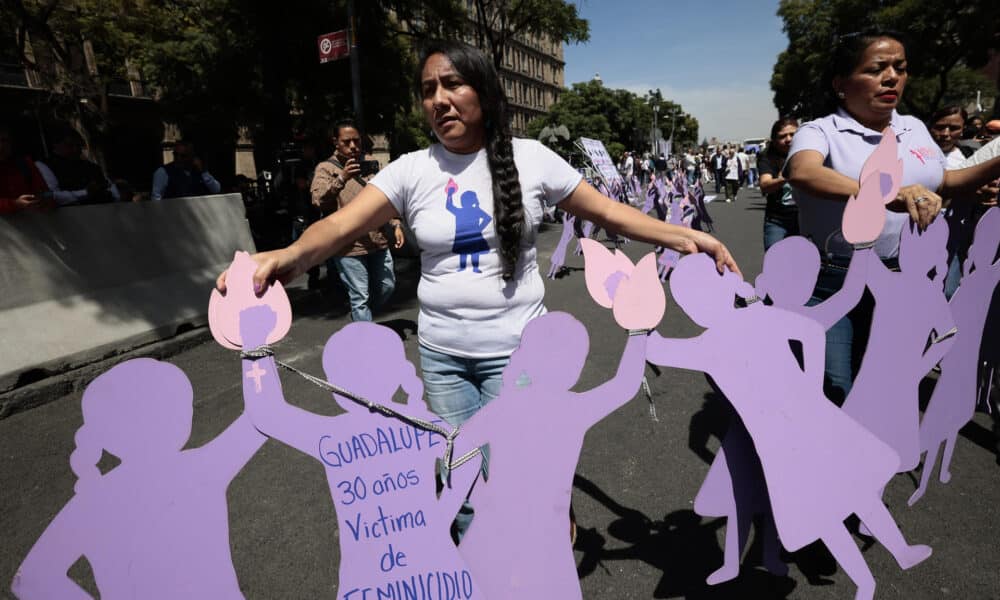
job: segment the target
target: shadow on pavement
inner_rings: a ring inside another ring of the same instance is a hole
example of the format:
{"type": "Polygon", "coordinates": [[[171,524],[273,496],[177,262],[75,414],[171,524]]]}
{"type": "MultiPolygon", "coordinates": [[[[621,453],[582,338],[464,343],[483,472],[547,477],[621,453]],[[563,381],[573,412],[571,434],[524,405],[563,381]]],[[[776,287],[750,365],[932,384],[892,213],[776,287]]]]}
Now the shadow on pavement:
{"type": "MultiPolygon", "coordinates": [[[[639,511],[621,505],[590,481],[578,475],[574,479],[574,487],[595,499],[619,517],[608,526],[607,534],[630,546],[611,549],[607,548],[608,540],[595,528],[580,529],[575,549],[583,554],[578,566],[578,574],[582,579],[600,568],[607,570],[606,562],[639,560],[659,569],[663,574],[653,593],[653,598],[679,598],[717,600],[737,598],[784,599],[794,590],[796,582],[788,577],[777,577],[759,569],[744,568],[737,579],[715,586],[709,586],[704,579],[722,562],[722,552],[717,539],[717,530],[726,524],[722,518],[705,522],[691,510],[680,510],[668,514],[660,520],[651,519],[639,511]]],[[[818,572],[811,554],[796,553],[791,560],[811,572],[818,572]]],[[[756,539],[743,564],[759,564],[760,551],[756,539]]]]}

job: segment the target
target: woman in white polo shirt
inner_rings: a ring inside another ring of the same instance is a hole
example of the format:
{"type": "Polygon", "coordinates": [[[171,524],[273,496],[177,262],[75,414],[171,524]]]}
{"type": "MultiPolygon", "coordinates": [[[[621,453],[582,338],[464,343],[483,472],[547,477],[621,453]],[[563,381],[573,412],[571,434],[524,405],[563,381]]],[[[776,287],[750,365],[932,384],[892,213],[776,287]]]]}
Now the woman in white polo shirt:
{"type": "MultiPolygon", "coordinates": [[[[288,281],[319,263],[358,236],[398,216],[405,219],[415,235],[421,253],[420,308],[418,330],[425,394],[431,409],[453,425],[459,425],[499,393],[502,372],[528,320],[546,312],[542,302],[544,287],[536,263],[536,238],[544,207],[558,205],[567,212],[633,238],[685,252],[708,252],[720,268],[738,269],[724,245],[705,233],[664,223],[601,195],[561,158],[536,140],[511,139],[505,94],[491,61],[477,49],[455,41],[430,44],[421,61],[420,84],[424,113],[439,143],[401,157],[382,170],[349,205],[313,225],[288,248],[254,255],[259,265],[253,280],[260,290],[272,280],[288,281]]],[[[218,284],[224,289],[224,274],[218,284]]]]}
{"type": "MultiPolygon", "coordinates": [[[[829,79],[835,107],[832,114],[803,125],[794,137],[787,164],[788,176],[799,211],[800,231],[818,246],[823,264],[812,302],[822,301],[841,288],[852,249],[839,230],[846,201],[859,190],[858,177],[864,163],[881,140],[881,132],[891,125],[897,139],[903,167],[903,182],[896,200],[887,205],[886,225],[875,244],[875,252],[892,267],[898,255],[899,238],[903,225],[911,220],[924,228],[941,212],[941,196],[957,198],[1000,175],[1000,158],[970,168],[945,171],[943,155],[921,120],[895,112],[905,87],[909,71],[904,47],[897,33],[873,31],[841,36],[836,47],[829,79]]],[[[871,307],[861,306],[828,330],[826,363],[830,397],[841,400],[850,390],[853,375],[865,346],[859,339],[870,329],[871,307]]]]}

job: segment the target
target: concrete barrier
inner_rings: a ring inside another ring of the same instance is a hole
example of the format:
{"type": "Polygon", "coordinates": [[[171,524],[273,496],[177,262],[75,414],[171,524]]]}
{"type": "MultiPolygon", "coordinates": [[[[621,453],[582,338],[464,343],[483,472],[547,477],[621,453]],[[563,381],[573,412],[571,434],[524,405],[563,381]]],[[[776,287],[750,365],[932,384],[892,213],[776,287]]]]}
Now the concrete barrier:
{"type": "Polygon", "coordinates": [[[218,273],[230,263],[236,250],[254,250],[240,194],[227,194],[132,204],[112,204],[66,208],[48,213],[26,213],[0,218],[0,381],[0,393],[48,376],[176,334],[179,330],[205,324],[209,294],[218,273]]]}

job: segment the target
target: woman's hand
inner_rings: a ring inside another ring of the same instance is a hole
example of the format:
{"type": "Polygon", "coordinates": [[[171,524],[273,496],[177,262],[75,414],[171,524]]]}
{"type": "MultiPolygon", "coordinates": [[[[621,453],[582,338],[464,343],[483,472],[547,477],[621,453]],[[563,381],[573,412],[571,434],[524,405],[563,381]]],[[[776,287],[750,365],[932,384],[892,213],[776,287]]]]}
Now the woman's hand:
{"type": "Polygon", "coordinates": [[[726,246],[717,239],[710,235],[700,231],[690,230],[689,235],[685,237],[681,248],[674,248],[680,252],[690,254],[704,252],[712,256],[719,272],[724,274],[726,268],[742,277],[741,271],[726,246]]]}
{"type": "MultiPolygon", "coordinates": [[[[308,270],[308,266],[302,264],[301,255],[295,250],[293,245],[282,249],[255,254],[250,257],[257,263],[257,268],[253,276],[254,288],[255,293],[259,296],[275,281],[279,281],[283,283],[288,283],[308,270]]],[[[225,270],[217,279],[216,286],[221,293],[226,293],[226,274],[225,270]]]]}
{"type": "Polygon", "coordinates": [[[899,212],[906,211],[910,216],[912,221],[918,225],[921,230],[925,230],[938,214],[942,207],[942,200],[940,196],[919,184],[901,187],[895,200],[889,203],[888,207],[899,212]]]}
{"type": "Polygon", "coordinates": [[[980,187],[976,192],[976,199],[977,203],[984,207],[993,207],[997,206],[998,194],[1000,191],[1000,180],[995,180],[980,187]]]}

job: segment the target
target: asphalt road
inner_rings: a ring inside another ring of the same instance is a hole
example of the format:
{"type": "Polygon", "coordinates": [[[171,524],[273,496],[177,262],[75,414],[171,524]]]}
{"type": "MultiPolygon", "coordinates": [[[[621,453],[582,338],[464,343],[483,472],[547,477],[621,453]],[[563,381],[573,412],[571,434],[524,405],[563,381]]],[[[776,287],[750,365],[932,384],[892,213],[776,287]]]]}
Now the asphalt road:
{"type": "MultiPolygon", "coordinates": [[[[573,496],[579,528],[576,556],[584,598],[752,598],[853,599],[856,588],[819,543],[790,555],[788,577],[771,576],[760,567],[759,544],[752,540],[738,579],[718,586],[707,586],[703,579],[721,564],[724,519],[702,519],[693,512],[693,501],[726,425],[726,408],[700,373],[668,369],[658,373],[647,370],[659,420],[651,419],[648,402],[640,396],[589,430],[578,467],[573,496]]],[[[916,484],[911,476],[896,476],[883,497],[909,541],[933,545],[933,557],[904,573],[880,545],[864,546],[864,555],[878,582],[877,599],[954,598],[981,600],[1000,599],[1000,474],[988,415],[978,414],[959,439],[949,485],[933,483],[924,499],[912,509],[904,503],[916,484]]],[[[247,598],[334,598],[337,589],[338,533],[323,469],[311,458],[270,440],[231,484],[228,492],[232,552],[237,575],[247,598]]],[[[75,431],[82,423],[79,391],[0,421],[0,596],[4,596],[18,564],[55,514],[72,496],[75,479],[68,465],[75,431]]],[[[209,341],[169,358],[191,378],[195,397],[194,427],[189,447],[196,447],[215,437],[241,413],[243,405],[237,356],[209,341]]],[[[569,311],[586,325],[591,335],[590,358],[576,389],[589,389],[611,378],[626,340],[609,313],[592,302],[585,291],[581,257],[569,257],[564,277],[546,282],[548,308],[569,311]]],[[[279,358],[311,373],[322,373],[320,358],[326,337],[348,322],[345,303],[334,290],[321,294],[294,290],[297,310],[291,332],[277,349],[279,358]]],[[[763,204],[758,193],[745,189],[735,204],[710,203],[718,234],[736,255],[747,278],[755,277],[760,268],[763,204]]],[[[401,332],[409,358],[417,365],[415,284],[412,265],[403,264],[396,301],[379,320],[401,332]]],[[[290,402],[324,415],[338,412],[327,394],[297,377],[282,374],[284,391],[290,402]]],[[[660,332],[673,336],[691,336],[699,331],[670,300],[660,332]]],[[[552,227],[541,234],[539,260],[544,273],[560,230],[552,227]]],[[[86,588],[94,590],[88,564],[81,559],[69,572],[86,588]]],[[[646,244],[632,243],[625,250],[634,259],[651,250],[646,244]]],[[[114,460],[107,457],[102,466],[109,469],[114,460]]]]}

